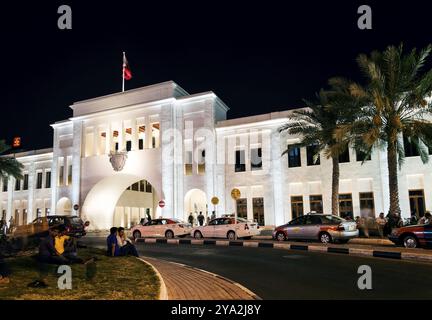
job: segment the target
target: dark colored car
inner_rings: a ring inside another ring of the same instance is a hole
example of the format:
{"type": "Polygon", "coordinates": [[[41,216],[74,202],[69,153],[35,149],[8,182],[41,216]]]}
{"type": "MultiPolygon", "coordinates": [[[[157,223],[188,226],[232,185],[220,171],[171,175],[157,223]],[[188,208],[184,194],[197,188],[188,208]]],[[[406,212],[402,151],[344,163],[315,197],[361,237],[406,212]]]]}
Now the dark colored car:
{"type": "Polygon", "coordinates": [[[52,215],[52,216],[36,218],[32,223],[25,225],[17,227],[13,234],[14,237],[20,237],[24,236],[31,237],[35,236],[38,237],[42,237],[48,234],[48,229],[51,227],[61,225],[65,225],[67,235],[79,238],[86,235],[85,229],[89,224],[89,222],[84,223],[80,217],[74,216],[70,216],[52,215]]]}
{"type": "Polygon", "coordinates": [[[397,245],[403,245],[407,248],[425,247],[432,248],[432,224],[428,224],[424,225],[416,225],[406,226],[398,228],[393,229],[391,233],[388,237],[391,241],[397,245]]]}

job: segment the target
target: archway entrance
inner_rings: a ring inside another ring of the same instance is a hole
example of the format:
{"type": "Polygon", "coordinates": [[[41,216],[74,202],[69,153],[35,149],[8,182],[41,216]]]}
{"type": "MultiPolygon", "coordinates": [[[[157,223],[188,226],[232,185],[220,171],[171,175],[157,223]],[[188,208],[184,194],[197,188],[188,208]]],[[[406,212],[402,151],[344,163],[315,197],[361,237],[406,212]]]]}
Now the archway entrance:
{"type": "Polygon", "coordinates": [[[161,184],[154,183],[132,174],[117,173],[117,174],[107,177],[96,183],[88,193],[83,204],[81,215],[83,219],[90,221],[89,229],[94,230],[107,230],[114,226],[130,226],[133,218],[138,219],[142,213],[141,208],[145,209],[149,208],[153,209],[150,213],[154,216],[161,216],[158,208],[149,206],[150,200],[149,195],[139,194],[132,195],[127,191],[142,193],[138,191],[127,190],[137,183],[140,189],[140,183],[147,181],[151,186],[153,192],[147,192],[157,201],[164,198],[162,193],[157,191],[161,189],[161,184]],[[139,208],[139,210],[135,209],[130,208],[139,208]],[[120,214],[123,213],[123,218],[120,214]]]}
{"type": "Polygon", "coordinates": [[[200,212],[205,216],[205,221],[207,221],[208,213],[208,206],[205,192],[199,189],[191,189],[185,194],[184,201],[184,220],[189,222],[189,216],[192,212],[194,219],[194,224],[197,224],[197,218],[200,212]]]}
{"type": "Polygon", "coordinates": [[[114,214],[113,225],[117,227],[131,228],[133,226],[140,223],[141,219],[150,217],[151,219],[159,217],[161,214],[159,205],[158,207],[159,198],[155,189],[147,180],[140,180],[127,188],[122,194],[116,204],[114,214]]]}
{"type": "Polygon", "coordinates": [[[61,215],[71,215],[72,209],[72,203],[70,199],[66,197],[63,197],[59,199],[56,205],[56,214],[61,215]]]}

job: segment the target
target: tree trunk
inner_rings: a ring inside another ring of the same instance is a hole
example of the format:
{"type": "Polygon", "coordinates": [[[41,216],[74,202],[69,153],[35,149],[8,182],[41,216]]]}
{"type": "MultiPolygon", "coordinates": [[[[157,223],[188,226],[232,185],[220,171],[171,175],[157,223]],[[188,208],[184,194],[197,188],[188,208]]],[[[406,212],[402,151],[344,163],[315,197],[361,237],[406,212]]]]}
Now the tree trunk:
{"type": "Polygon", "coordinates": [[[398,167],[397,160],[396,143],[389,143],[387,149],[388,174],[389,176],[389,192],[390,204],[389,213],[394,216],[400,216],[401,212],[399,203],[398,184],[398,167]]]}
{"type": "Polygon", "coordinates": [[[335,215],[339,215],[339,205],[338,201],[339,189],[339,178],[340,174],[339,169],[339,158],[337,155],[336,157],[332,157],[332,214],[335,215]]]}

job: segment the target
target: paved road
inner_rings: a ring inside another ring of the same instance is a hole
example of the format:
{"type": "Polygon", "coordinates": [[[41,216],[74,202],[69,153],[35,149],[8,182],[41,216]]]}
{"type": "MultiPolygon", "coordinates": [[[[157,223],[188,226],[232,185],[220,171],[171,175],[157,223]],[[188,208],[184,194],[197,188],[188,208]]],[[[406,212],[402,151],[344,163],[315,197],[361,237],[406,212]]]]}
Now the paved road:
{"type": "MultiPolygon", "coordinates": [[[[337,254],[306,252],[296,252],[284,250],[264,248],[228,247],[155,244],[137,244],[140,255],[182,263],[216,273],[240,283],[264,299],[432,299],[432,285],[431,264],[410,262],[376,258],[367,258],[337,254]],[[373,273],[372,280],[373,290],[358,290],[357,281],[360,276],[357,272],[359,265],[367,265],[371,267],[373,273]]],[[[90,245],[104,246],[104,239],[87,237],[84,242],[90,245]]]]}

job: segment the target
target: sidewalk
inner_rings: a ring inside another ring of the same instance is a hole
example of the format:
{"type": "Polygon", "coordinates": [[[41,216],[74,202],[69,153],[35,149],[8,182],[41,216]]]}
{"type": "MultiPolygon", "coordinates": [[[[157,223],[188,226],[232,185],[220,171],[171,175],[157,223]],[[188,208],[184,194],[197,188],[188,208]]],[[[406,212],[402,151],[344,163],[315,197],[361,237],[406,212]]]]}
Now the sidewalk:
{"type": "Polygon", "coordinates": [[[168,300],[248,300],[261,299],[252,292],[239,284],[218,275],[202,270],[181,264],[162,260],[148,257],[140,257],[143,261],[148,263],[154,267],[160,274],[166,287],[167,294],[164,296],[168,300]]]}

